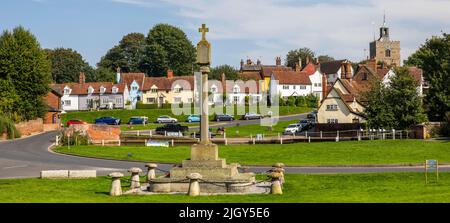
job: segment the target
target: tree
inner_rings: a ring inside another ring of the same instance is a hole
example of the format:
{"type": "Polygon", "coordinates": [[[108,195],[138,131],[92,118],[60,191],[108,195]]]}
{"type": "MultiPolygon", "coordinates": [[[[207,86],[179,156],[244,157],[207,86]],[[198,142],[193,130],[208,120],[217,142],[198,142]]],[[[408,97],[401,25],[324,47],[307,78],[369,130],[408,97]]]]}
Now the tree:
{"type": "Polygon", "coordinates": [[[295,69],[295,65],[298,61],[299,63],[299,58],[301,58],[303,64],[307,64],[306,63],[308,57],[310,61],[314,59],[315,55],[315,54],[311,49],[307,48],[299,48],[301,49],[293,50],[289,51],[286,57],[286,61],[285,65],[294,69],[295,69]]]}
{"type": "Polygon", "coordinates": [[[123,72],[141,72],[140,64],[143,58],[143,55],[146,44],[145,43],[145,38],[144,34],[138,33],[129,33],[122,38],[118,45],[115,46],[108,51],[105,56],[102,57],[100,61],[97,65],[99,67],[106,68],[115,73],[117,67],[120,67],[123,72]]]}
{"type": "Polygon", "coordinates": [[[98,82],[115,82],[116,80],[116,74],[109,69],[108,68],[98,67],[99,68],[95,69],[93,79],[88,80],[88,77],[86,77],[87,81],[98,82]]]}
{"type": "Polygon", "coordinates": [[[196,50],[183,31],[176,27],[166,24],[157,24],[149,32],[146,41],[147,46],[144,51],[144,56],[140,66],[149,76],[160,76],[164,75],[167,69],[172,69],[175,75],[182,75],[191,74],[196,58],[196,50]]]}
{"type": "Polygon", "coordinates": [[[412,126],[426,121],[426,117],[423,111],[422,101],[417,92],[417,84],[410,73],[409,73],[408,69],[403,67],[404,68],[396,68],[395,71],[396,75],[390,79],[390,85],[388,89],[388,96],[387,101],[390,105],[395,118],[395,124],[396,129],[406,129],[412,126]]]}
{"type": "Polygon", "coordinates": [[[395,117],[390,104],[386,103],[389,96],[387,88],[381,83],[382,82],[378,80],[371,84],[371,89],[366,93],[364,97],[368,100],[368,104],[367,104],[365,109],[365,113],[367,117],[367,123],[370,128],[381,129],[390,129],[394,128],[395,117]]]}
{"type": "Polygon", "coordinates": [[[12,97],[14,101],[13,106],[13,110],[19,115],[14,117],[15,121],[29,120],[44,116],[47,110],[47,107],[42,98],[50,91],[49,85],[51,81],[51,70],[50,61],[47,60],[45,52],[41,48],[39,43],[30,31],[26,30],[22,27],[16,27],[12,32],[4,31],[0,37],[0,78],[2,82],[12,86],[6,87],[11,91],[9,94],[17,95],[12,97]],[[12,90],[14,87],[14,93],[12,90]]]}
{"type": "Polygon", "coordinates": [[[403,62],[407,65],[414,65],[424,70],[424,79],[428,82],[429,86],[428,92],[426,94],[424,102],[428,117],[431,121],[443,121],[446,112],[450,111],[450,34],[446,34],[444,33],[442,37],[437,37],[435,36],[428,40],[414,53],[406,60],[403,62]]]}
{"type": "Polygon", "coordinates": [[[210,75],[210,79],[217,80],[221,80],[221,76],[223,72],[224,73],[227,80],[236,80],[239,78],[239,74],[237,70],[233,67],[229,65],[219,65],[221,66],[217,66],[211,69],[210,75]]]}
{"type": "Polygon", "coordinates": [[[92,79],[93,74],[94,70],[87,62],[85,62],[81,55],[76,51],[69,48],[58,48],[54,49],[46,49],[47,58],[51,61],[51,67],[52,77],[53,81],[57,83],[78,82],[79,78],[79,72],[86,72],[86,80],[92,79]]]}
{"type": "Polygon", "coordinates": [[[368,100],[368,104],[365,110],[367,117],[369,126],[372,128],[383,128],[388,129],[392,128],[397,129],[407,129],[415,125],[426,121],[426,117],[423,112],[422,102],[417,92],[417,84],[409,72],[407,68],[396,68],[395,71],[396,75],[392,77],[388,86],[383,85],[379,79],[373,83],[370,91],[365,95],[368,100]]]}
{"type": "Polygon", "coordinates": [[[320,63],[333,61],[336,59],[332,57],[327,55],[322,55],[318,57],[318,59],[320,63]]]}

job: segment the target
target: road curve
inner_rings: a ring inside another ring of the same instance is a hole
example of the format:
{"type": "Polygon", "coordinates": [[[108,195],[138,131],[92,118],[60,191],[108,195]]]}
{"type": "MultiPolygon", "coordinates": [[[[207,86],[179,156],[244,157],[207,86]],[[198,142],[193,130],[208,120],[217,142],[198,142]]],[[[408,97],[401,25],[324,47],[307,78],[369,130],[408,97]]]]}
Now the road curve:
{"type": "MultiPolygon", "coordinates": [[[[39,177],[41,170],[74,169],[80,170],[89,169],[97,170],[98,175],[105,175],[113,171],[119,171],[124,172],[131,167],[139,167],[145,170],[143,162],[120,161],[80,157],[58,154],[48,151],[48,147],[54,143],[56,132],[45,133],[18,140],[0,142],[0,178],[20,178],[39,177]]],[[[382,172],[416,172],[423,171],[423,167],[286,167],[286,173],[359,173],[382,172]]],[[[258,173],[262,173],[270,169],[270,167],[258,166],[248,166],[247,171],[258,173]]],[[[158,164],[158,168],[168,171],[172,166],[171,164],[158,164]]],[[[450,167],[440,167],[440,171],[450,171],[450,167]]]]}

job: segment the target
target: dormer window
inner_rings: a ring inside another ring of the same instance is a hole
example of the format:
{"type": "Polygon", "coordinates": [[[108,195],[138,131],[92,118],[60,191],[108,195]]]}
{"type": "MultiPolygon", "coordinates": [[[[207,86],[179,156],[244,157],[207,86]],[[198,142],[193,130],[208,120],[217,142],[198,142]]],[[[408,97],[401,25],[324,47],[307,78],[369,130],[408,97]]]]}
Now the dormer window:
{"type": "Polygon", "coordinates": [[[91,86],[89,86],[88,90],[88,94],[92,94],[94,92],[94,88],[91,86]]]}
{"type": "Polygon", "coordinates": [[[210,90],[212,94],[213,93],[217,93],[217,89],[216,86],[212,86],[210,90]]]}
{"type": "Polygon", "coordinates": [[[118,92],[118,88],[114,86],[112,89],[112,93],[114,93],[114,94],[118,92]]]}
{"type": "Polygon", "coordinates": [[[176,93],[180,93],[182,90],[182,88],[178,85],[177,84],[174,88],[174,92],[176,93]]]}
{"type": "Polygon", "coordinates": [[[156,86],[152,86],[151,89],[152,94],[153,93],[157,93],[158,88],[156,86]]]}
{"type": "Polygon", "coordinates": [[[240,90],[239,86],[235,86],[233,89],[233,93],[239,93],[240,91],[240,90]]]}
{"type": "Polygon", "coordinates": [[[362,76],[362,80],[367,80],[368,78],[368,74],[367,73],[363,73],[362,76]]]}
{"type": "Polygon", "coordinates": [[[100,93],[103,94],[105,93],[106,89],[104,86],[101,86],[100,89],[100,93]]]}
{"type": "Polygon", "coordinates": [[[64,94],[70,94],[71,90],[69,87],[65,87],[67,88],[64,88],[64,94]]]}

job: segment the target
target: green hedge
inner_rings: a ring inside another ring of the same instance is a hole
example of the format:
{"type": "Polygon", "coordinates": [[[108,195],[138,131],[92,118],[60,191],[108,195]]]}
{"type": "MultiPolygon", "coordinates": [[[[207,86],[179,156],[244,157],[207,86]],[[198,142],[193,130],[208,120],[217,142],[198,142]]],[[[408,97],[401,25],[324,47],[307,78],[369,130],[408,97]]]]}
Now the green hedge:
{"type": "Polygon", "coordinates": [[[21,136],[20,132],[17,130],[13,121],[5,117],[1,116],[0,117],[0,134],[7,133],[7,138],[10,139],[16,138],[20,138],[21,136]]]}

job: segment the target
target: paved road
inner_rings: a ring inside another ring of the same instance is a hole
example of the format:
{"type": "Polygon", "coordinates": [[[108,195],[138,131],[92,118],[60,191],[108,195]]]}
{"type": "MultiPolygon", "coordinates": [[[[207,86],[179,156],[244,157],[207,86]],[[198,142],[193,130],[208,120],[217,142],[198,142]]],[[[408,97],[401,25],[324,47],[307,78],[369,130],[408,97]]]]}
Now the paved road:
{"type": "MultiPolygon", "coordinates": [[[[15,178],[38,177],[41,170],[62,169],[94,169],[98,171],[98,175],[105,175],[110,172],[115,171],[125,172],[128,168],[136,166],[144,169],[144,163],[136,162],[119,161],[96,159],[56,154],[48,151],[48,147],[53,144],[56,132],[50,132],[22,139],[11,141],[0,142],[0,178],[15,178]]],[[[381,172],[412,172],[423,171],[423,167],[286,167],[287,173],[358,173],[381,172]]],[[[261,173],[271,169],[268,167],[260,167],[252,166],[247,170],[252,172],[261,173]]],[[[159,164],[159,167],[164,170],[169,170],[172,165],[168,164],[159,164]]],[[[450,165],[444,167],[440,167],[440,171],[450,171],[450,165]]]]}

